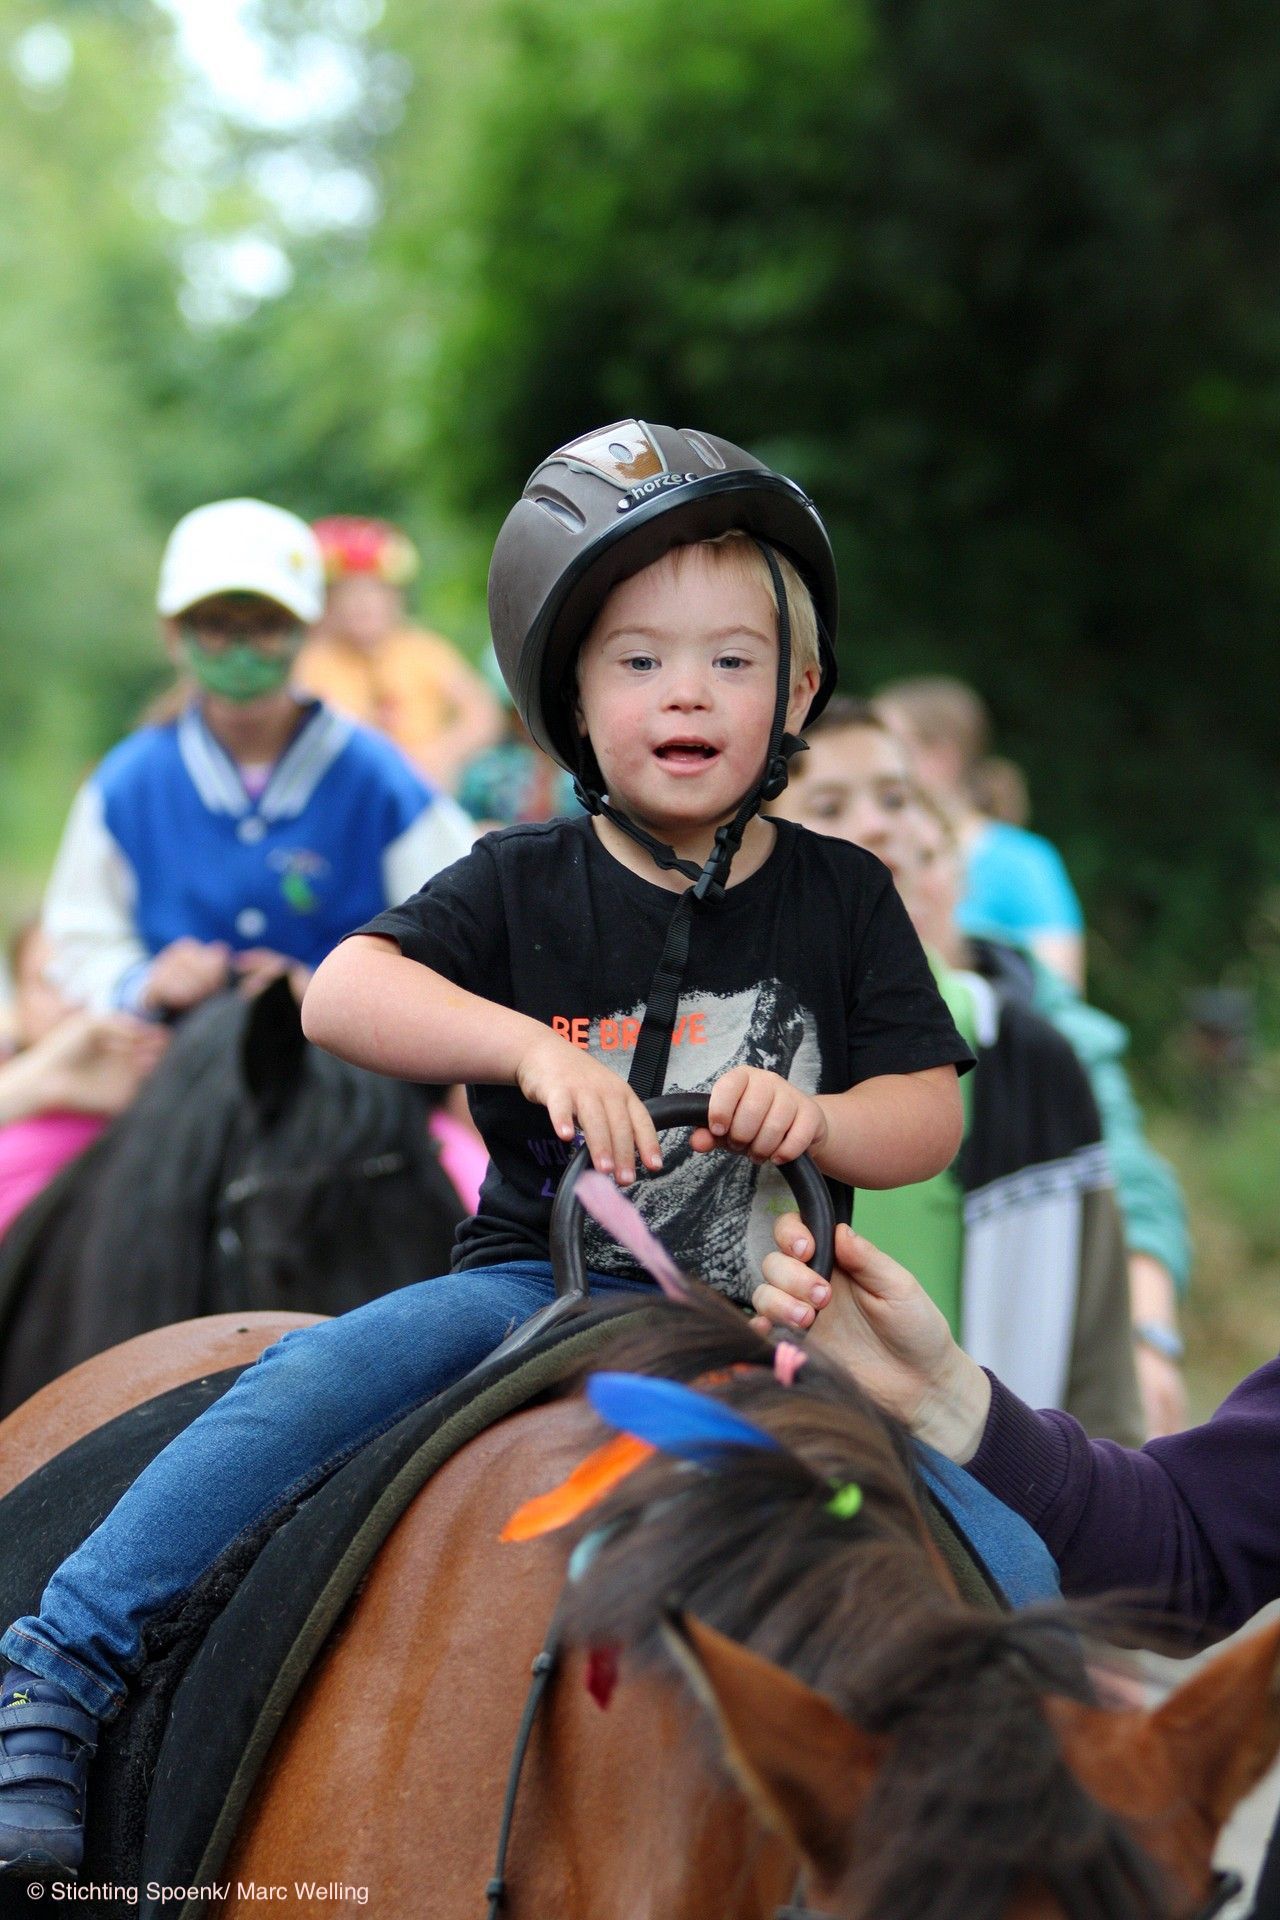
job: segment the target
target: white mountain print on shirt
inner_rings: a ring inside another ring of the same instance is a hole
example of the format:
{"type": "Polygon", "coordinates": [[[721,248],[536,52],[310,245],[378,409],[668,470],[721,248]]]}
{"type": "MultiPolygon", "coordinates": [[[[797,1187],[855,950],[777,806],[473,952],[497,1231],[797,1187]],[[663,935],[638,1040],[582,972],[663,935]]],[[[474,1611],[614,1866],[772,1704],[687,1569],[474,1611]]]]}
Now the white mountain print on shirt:
{"type": "MultiPolygon", "coordinates": [[[[743,1156],[722,1150],[707,1155],[691,1153],[687,1129],[663,1135],[664,1171],[657,1175],[641,1174],[629,1195],[678,1262],[719,1290],[746,1304],[760,1279],[760,1264],[771,1245],[774,1218],[794,1204],[784,1179],[775,1168],[758,1168],[743,1156]]],[[[681,995],[664,1091],[708,1091],[729,1068],[742,1064],[773,1071],[807,1093],[819,1092],[821,1067],[816,1021],[790,986],[773,979],[739,993],[681,995]]],[[[602,1034],[612,1038],[644,1014],[641,1006],[622,1010],[591,1025],[588,1048],[594,1058],[625,1078],[634,1052],[602,1044],[602,1034]]],[[[598,1226],[588,1220],[584,1242],[588,1266],[621,1271],[619,1251],[598,1226]]]]}

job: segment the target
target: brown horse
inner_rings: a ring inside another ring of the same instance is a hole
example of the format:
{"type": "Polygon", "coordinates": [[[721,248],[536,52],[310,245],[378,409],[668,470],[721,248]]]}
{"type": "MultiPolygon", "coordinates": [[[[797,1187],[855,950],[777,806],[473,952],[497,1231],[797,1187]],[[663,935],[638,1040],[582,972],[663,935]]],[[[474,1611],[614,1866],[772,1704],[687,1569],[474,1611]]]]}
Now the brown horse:
{"type": "Polygon", "coordinates": [[[301,1313],[255,1311],[213,1315],[140,1334],[75,1367],[25,1400],[0,1426],[0,1498],[47,1460],[119,1414],[190,1379],[251,1363],[264,1349],[293,1328],[314,1323],[321,1316],[301,1313]]]}
{"type": "MultiPolygon", "coordinates": [[[[857,1920],[1191,1920],[1207,1902],[1213,1840],[1232,1806],[1268,1766],[1280,1741],[1275,1679],[1280,1628],[1220,1656],[1155,1713],[1105,1712],[1091,1701],[1076,1641],[1061,1616],[1000,1618],[958,1600],[922,1525],[903,1439],[840,1375],[813,1356],[790,1389],[775,1382],[771,1349],[731,1313],[669,1307],[643,1336],[621,1333],[609,1364],[699,1381],[778,1437],[783,1447],[727,1453],[705,1472],[655,1457],[582,1524],[606,1542],[566,1599],[570,1643],[528,1752],[510,1850],[507,1920],[772,1920],[803,1867],[814,1912],[857,1920]],[[621,1679],[604,1713],[584,1685],[589,1648],[622,1645],[621,1679]],[[856,1516],[832,1511],[830,1487],[857,1481],[863,1497],[856,1516]]],[[[566,1586],[564,1536],[501,1546],[497,1534],[516,1506],[558,1484],[603,1435],[584,1401],[570,1397],[506,1420],[454,1457],[408,1509],[291,1710],[221,1878],[232,1888],[224,1913],[248,1920],[272,1897],[296,1914],[419,1913],[437,1920],[482,1920],[506,1774],[531,1666],[566,1586]]],[[[104,1412],[140,1396],[111,1382],[121,1360],[107,1353],[41,1395],[49,1453],[69,1436],[70,1396],[92,1378],[104,1412]]],[[[174,1354],[165,1382],[244,1358],[246,1319],[229,1317],[189,1368],[190,1328],[147,1337],[174,1354]]]]}

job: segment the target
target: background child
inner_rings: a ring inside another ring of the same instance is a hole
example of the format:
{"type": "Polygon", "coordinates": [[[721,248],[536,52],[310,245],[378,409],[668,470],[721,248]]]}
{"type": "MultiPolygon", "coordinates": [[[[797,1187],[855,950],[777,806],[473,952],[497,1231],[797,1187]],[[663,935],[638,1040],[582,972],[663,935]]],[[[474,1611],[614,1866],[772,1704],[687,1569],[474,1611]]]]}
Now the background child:
{"type": "Polygon", "coordinates": [[[909,749],[917,777],[954,820],[964,858],[964,890],[958,912],[959,924],[966,933],[986,933],[1024,945],[1079,992],[1085,979],[1084,921],[1081,906],[1060,854],[1045,837],[984,812],[975,775],[985,761],[990,735],[990,718],[984,702],[972,688],[946,676],[920,676],[898,680],[880,690],[874,701],[878,712],[909,749]]]}
{"type": "Polygon", "coordinates": [[[339,514],[314,523],[324,563],[327,592],[322,624],[304,648],[298,664],[298,684],[347,715],[386,734],[428,779],[453,792],[463,763],[499,738],[502,723],[495,694],[450,641],[413,623],[406,613],[405,591],[419,570],[416,548],[396,526],[374,519],[339,514]]]}
{"type": "Polygon", "coordinates": [[[390,744],[295,691],[290,675],[308,627],[322,611],[323,583],[319,550],[307,524],[277,507],[244,498],[201,507],[178,523],[164,553],[157,602],[168,652],[192,683],[191,701],[174,721],[141,729],[109,753],[74,802],[45,900],[44,919],[58,984],[83,1004],[165,1014],[181,1012],[238,977],[252,988],[293,966],[304,976],[349,929],[466,851],[472,836],[461,810],[427,786],[390,744]]]}

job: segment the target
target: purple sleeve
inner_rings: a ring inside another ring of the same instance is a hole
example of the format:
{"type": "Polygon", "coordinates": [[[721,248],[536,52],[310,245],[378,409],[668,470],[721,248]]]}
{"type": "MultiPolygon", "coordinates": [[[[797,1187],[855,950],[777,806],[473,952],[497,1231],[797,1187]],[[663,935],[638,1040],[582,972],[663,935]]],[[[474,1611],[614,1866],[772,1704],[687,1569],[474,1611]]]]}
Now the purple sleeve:
{"type": "Polygon", "coordinates": [[[1034,1412],[994,1379],[991,1415],[969,1472],[1033,1526],[1059,1563],[1065,1593],[1080,1597],[1118,1590],[1141,1597],[1144,1605],[1202,1628],[1230,1631],[1280,1594],[1280,1365],[1277,1359],[1246,1378],[1206,1424],[1131,1452],[1109,1441],[1091,1441],[1073,1418],[1060,1412],[1034,1412]]]}

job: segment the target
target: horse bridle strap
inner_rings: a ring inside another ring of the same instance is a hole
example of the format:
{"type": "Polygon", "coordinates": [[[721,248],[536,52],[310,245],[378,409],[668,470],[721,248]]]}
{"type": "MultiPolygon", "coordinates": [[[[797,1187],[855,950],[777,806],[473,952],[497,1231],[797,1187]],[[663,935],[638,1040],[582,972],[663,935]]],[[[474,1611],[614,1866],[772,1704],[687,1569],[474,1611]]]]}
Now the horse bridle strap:
{"type": "MultiPolygon", "coordinates": [[[[519,1786],[531,1737],[544,1699],[559,1662],[561,1602],[556,1604],[542,1649],[532,1662],[530,1684],[516,1735],[505,1792],[493,1874],[486,1885],[487,1920],[500,1920],[506,1897],[506,1864],[519,1786]]],[[[1238,1874],[1228,1871],[1216,1871],[1205,1904],[1194,1913],[1191,1920],[1213,1920],[1241,1889],[1243,1882],[1238,1874]]],[[[808,1907],[804,1899],[802,1871],[787,1906],[777,1909],[773,1920],[837,1920],[837,1917],[808,1907]]]]}
{"type": "Polygon", "coordinates": [[[508,1773],[493,1873],[485,1888],[488,1905],[488,1920],[499,1920],[506,1900],[506,1863],[519,1785],[530,1740],[544,1697],[558,1662],[560,1650],[559,1631],[560,1609],[558,1604],[551,1621],[543,1647],[532,1663],[530,1684],[518,1729],[508,1773]]]}
{"type": "MultiPolygon", "coordinates": [[[[487,1920],[500,1920],[507,1893],[506,1866],[516,1803],[525,1760],[536,1721],[560,1657],[560,1603],[558,1603],[541,1650],[532,1662],[530,1683],[516,1736],[508,1772],[493,1872],[484,1889],[488,1904],[487,1920]]],[[[774,1920],[837,1920],[832,1916],[810,1908],[804,1903],[802,1875],[787,1907],[777,1909],[774,1920]]]]}

